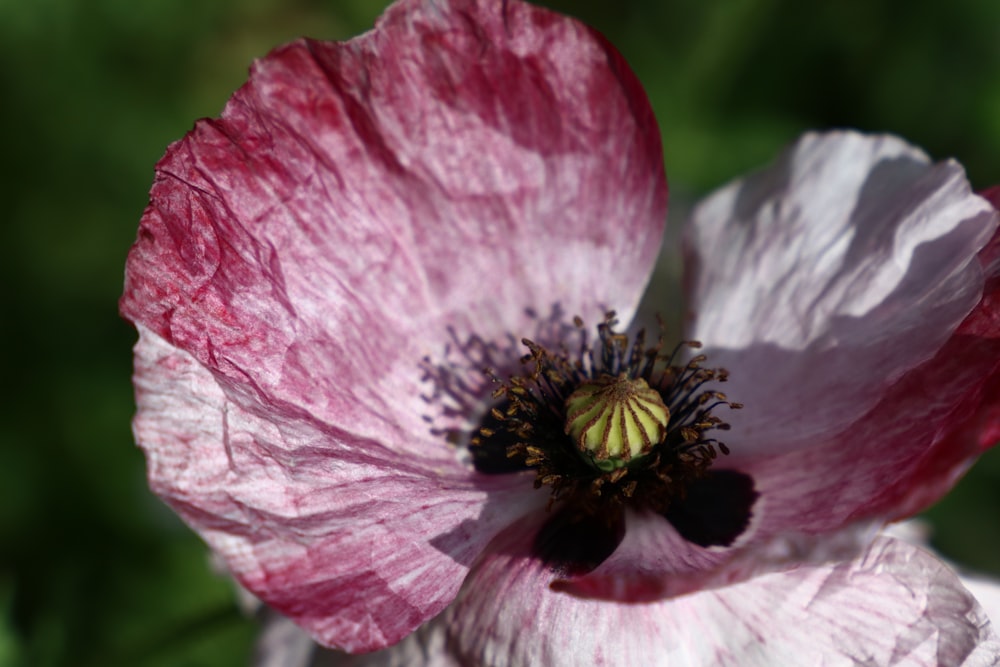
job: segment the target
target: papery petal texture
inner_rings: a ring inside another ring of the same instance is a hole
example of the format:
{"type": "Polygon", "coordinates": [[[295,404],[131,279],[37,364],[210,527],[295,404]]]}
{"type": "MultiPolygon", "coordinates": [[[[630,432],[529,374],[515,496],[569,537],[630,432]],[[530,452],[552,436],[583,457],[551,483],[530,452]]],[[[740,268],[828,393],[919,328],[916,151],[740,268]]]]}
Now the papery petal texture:
{"type": "MultiPolygon", "coordinates": [[[[629,512],[626,516],[626,531],[622,541],[612,555],[591,572],[576,577],[564,578],[553,576],[552,587],[578,596],[632,603],[659,600],[696,591],[706,586],[721,567],[729,562],[733,555],[728,550],[703,548],[683,538],[665,518],[657,514],[629,512]]],[[[742,579],[751,572],[733,571],[732,579],[742,579]]]]}
{"type": "Polygon", "coordinates": [[[228,568],[249,589],[320,637],[349,636],[361,646],[391,642],[391,632],[404,633],[424,621],[425,609],[446,606],[477,552],[476,544],[504,526],[503,515],[483,512],[487,494],[496,502],[506,501],[511,512],[524,511],[524,493],[515,494],[494,482],[442,467],[435,476],[419,465],[390,465],[392,452],[375,442],[346,440],[340,432],[300,410],[282,409],[228,390],[208,368],[147,330],[143,330],[136,351],[136,387],[139,412],[134,425],[137,440],[146,448],[151,486],[194,526],[214,550],[225,558],[228,568]]]}
{"type": "Polygon", "coordinates": [[[546,337],[547,326],[566,313],[594,317],[610,306],[629,319],[654,263],[665,216],[666,190],[658,131],[644,94],[623,60],[600,36],[573,20],[512,0],[397,2],[370,33],[343,44],[299,40],[255,63],[248,83],[235,94],[219,119],[202,121],[159,162],[150,202],[128,261],[122,313],[138,325],[136,436],[148,455],[151,485],[219,552],[242,584],[327,643],[355,651],[372,650],[399,640],[450,602],[480,547],[539,498],[511,492],[524,480],[478,476],[445,435],[470,430],[489,390],[480,369],[514,363],[516,336],[546,337]]]}
{"type": "Polygon", "coordinates": [[[468,667],[468,663],[463,662],[449,651],[447,644],[448,639],[444,622],[438,617],[419,628],[399,643],[371,654],[351,655],[333,651],[319,651],[311,667],[468,667]]]}
{"type": "Polygon", "coordinates": [[[310,667],[313,663],[313,657],[316,652],[317,646],[310,635],[289,619],[268,609],[261,623],[262,627],[255,643],[254,655],[251,661],[251,667],[310,667]]]}
{"type": "Polygon", "coordinates": [[[924,550],[896,540],[880,537],[859,558],[834,564],[810,565],[754,578],[742,583],[649,604],[615,604],[578,598],[547,588],[551,573],[522,550],[524,525],[503,534],[471,573],[456,603],[446,612],[452,648],[465,663],[495,667],[521,665],[739,665],[980,665],[993,664],[1000,642],[983,611],[952,571],[924,550]],[[533,631],[539,619],[545,619],[546,632],[533,631]]]}
{"type": "Polygon", "coordinates": [[[772,165],[711,195],[693,211],[687,235],[690,335],[708,346],[713,363],[721,363],[732,371],[730,393],[741,395],[747,409],[730,416],[740,444],[735,456],[751,456],[791,450],[843,429],[868,410],[894,381],[935,354],[982,297],[983,278],[977,255],[996,230],[996,215],[987,202],[973,194],[960,166],[953,162],[932,164],[922,152],[893,137],[838,132],[806,135],[772,165]]]}
{"type": "Polygon", "coordinates": [[[962,583],[975,597],[993,624],[996,628],[1000,618],[1000,584],[997,580],[974,576],[963,576],[961,579],[962,583]]]}
{"type": "Polygon", "coordinates": [[[730,461],[753,476],[761,494],[756,527],[762,540],[784,531],[818,533],[836,530],[848,522],[871,517],[898,518],[913,513],[940,497],[985,447],[980,416],[986,405],[983,397],[1000,370],[1000,338],[991,269],[982,258],[997,227],[997,213],[986,200],[972,193],[960,167],[952,162],[932,164],[920,151],[894,138],[837,132],[806,136],[770,168],[724,188],[694,211],[689,239],[692,336],[705,341],[711,361],[732,371],[727,394],[747,406],[727,416],[734,428],[726,439],[734,453],[730,461]]]}
{"type": "Polygon", "coordinates": [[[915,367],[887,389],[879,401],[845,431],[816,446],[750,466],[761,487],[774,489],[769,498],[770,522],[812,532],[829,531],[844,521],[866,517],[905,518],[924,509],[944,495],[983,451],[1000,441],[1000,272],[1000,265],[995,259],[1000,236],[995,233],[976,258],[984,279],[980,301],[932,358],[915,367]]]}
{"type": "Polygon", "coordinates": [[[270,612],[265,619],[263,629],[258,637],[252,667],[465,667],[447,650],[445,628],[442,622],[433,620],[425,624],[398,643],[385,649],[365,654],[351,654],[318,646],[308,634],[288,618],[270,612]]]}

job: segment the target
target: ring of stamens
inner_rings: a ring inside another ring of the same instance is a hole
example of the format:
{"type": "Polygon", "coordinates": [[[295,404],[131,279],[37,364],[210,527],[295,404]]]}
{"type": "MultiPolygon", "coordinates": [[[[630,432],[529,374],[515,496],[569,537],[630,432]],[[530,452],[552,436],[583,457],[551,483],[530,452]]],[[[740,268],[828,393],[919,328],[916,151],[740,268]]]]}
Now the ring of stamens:
{"type": "Polygon", "coordinates": [[[681,350],[701,348],[694,340],[678,344],[669,355],[662,354],[662,335],[647,349],[643,330],[630,342],[626,335],[615,332],[615,313],[608,313],[597,329],[599,338],[591,344],[579,318],[574,319],[581,340],[574,354],[564,346],[553,352],[529,339],[522,341],[529,351],[521,360],[526,372],[503,381],[487,368],[498,388],[492,394],[498,405],[491,410],[489,422],[472,440],[473,447],[487,446],[492,438],[506,443],[506,456],[535,471],[534,487],[551,486],[550,505],[561,500],[586,515],[618,510],[625,505],[665,512],[674,499],[682,499],[691,483],[704,476],[720,452],[728,455],[727,445],[712,437],[710,432],[730,427],[712,412],[723,405],[733,409],[742,407],[706,384],[726,381],[727,371],[702,367],[707,358],[700,354],[680,363],[681,350]]]}

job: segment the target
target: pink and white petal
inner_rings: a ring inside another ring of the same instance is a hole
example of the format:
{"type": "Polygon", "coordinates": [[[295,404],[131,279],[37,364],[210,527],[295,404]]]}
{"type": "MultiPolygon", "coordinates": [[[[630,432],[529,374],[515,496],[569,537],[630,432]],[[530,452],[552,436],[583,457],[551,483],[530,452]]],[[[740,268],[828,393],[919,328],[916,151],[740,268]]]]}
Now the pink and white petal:
{"type": "Polygon", "coordinates": [[[620,57],[601,37],[576,22],[517,1],[405,2],[392,6],[373,32],[344,44],[297,41],[260,60],[218,120],[202,121],[163,158],[129,263],[121,311],[138,325],[136,434],[149,459],[151,484],[225,559],[242,584],[327,643],[358,651],[376,649],[398,640],[447,605],[481,545],[535,497],[508,492],[518,480],[480,477],[444,438],[448,430],[468,428],[486,386],[480,368],[510,362],[509,341],[545,328],[550,311],[596,315],[609,305],[630,316],[655,258],[667,200],[658,133],[643,91],[620,57]]]}
{"type": "Polygon", "coordinates": [[[446,628],[440,618],[431,621],[418,629],[396,645],[372,653],[352,655],[330,650],[317,650],[311,667],[468,667],[467,663],[460,662],[447,648],[446,628]]]}
{"type": "Polygon", "coordinates": [[[270,610],[264,611],[261,630],[255,642],[254,653],[250,667],[309,667],[314,664],[314,655],[317,651],[317,645],[310,635],[288,618],[270,610]]]}
{"type": "Polygon", "coordinates": [[[202,535],[242,585],[273,607],[292,618],[322,642],[354,651],[374,650],[393,643],[442,610],[452,600],[476,555],[495,534],[540,500],[523,489],[516,476],[490,477],[435,466],[436,458],[404,461],[379,443],[346,435],[301,410],[265,403],[219,373],[213,373],[192,356],[175,348],[156,334],[140,327],[141,338],[136,348],[136,384],[138,411],[134,424],[135,436],[147,454],[150,486],[202,535]]]}
{"type": "Polygon", "coordinates": [[[818,535],[789,532],[764,536],[753,523],[732,547],[701,547],[686,540],[662,517],[647,513],[630,513],[627,517],[627,528],[624,539],[613,554],[592,571],[576,577],[554,579],[550,586],[555,590],[567,592],[577,597],[630,603],[658,601],[710,588],[718,588],[739,583],[757,576],[788,570],[793,567],[852,560],[867,549],[878,532],[878,526],[871,522],[858,521],[835,532],[818,535]]]}
{"type": "MultiPolygon", "coordinates": [[[[620,56],[604,39],[578,22],[516,0],[403,0],[390,8],[373,31],[343,44],[303,40],[280,48],[254,65],[248,83],[235,94],[219,119],[202,121],[162,159],[129,263],[121,311],[222,376],[273,403],[287,403],[360,439],[374,440],[393,450],[437,458],[447,467],[451,456],[431,431],[468,427],[468,404],[447,411],[426,396],[462,386],[458,400],[486,390],[480,356],[538,332],[551,313],[597,318],[609,307],[630,318],[655,261],[665,216],[666,190],[658,129],[642,88],[620,56]],[[446,376],[436,384],[426,382],[426,358],[446,376]]],[[[522,352],[502,350],[497,364],[510,363],[522,352]]]]}
{"type": "MultiPolygon", "coordinates": [[[[1000,276],[1000,234],[996,234],[988,245],[980,254],[981,263],[984,265],[986,274],[990,276],[1000,276]]],[[[979,194],[992,204],[994,208],[1000,210],[1000,185],[998,185],[980,192],[979,194]]]]}
{"type": "Polygon", "coordinates": [[[1000,653],[1000,642],[975,599],[963,588],[955,574],[927,552],[901,542],[880,537],[862,557],[849,562],[801,567],[755,578],[742,583],[648,604],[618,604],[574,597],[549,587],[553,574],[523,551],[524,534],[513,530],[503,535],[472,571],[457,600],[447,613],[451,649],[466,663],[495,667],[519,665],[672,665],[679,664],[760,666],[782,664],[837,665],[876,664],[938,665],[992,665],[1000,653]]]}
{"type": "Polygon", "coordinates": [[[972,193],[961,167],[953,162],[932,164],[922,152],[894,137],[835,132],[806,135],[771,167],[719,190],[694,210],[686,239],[691,317],[690,336],[705,343],[711,364],[728,368],[732,373],[727,393],[747,407],[726,417],[734,429],[727,439],[736,462],[811,446],[847,429],[908,372],[932,358],[980,300],[984,281],[977,255],[996,230],[996,214],[986,201],[972,193]]]}
{"type": "Polygon", "coordinates": [[[996,628],[1000,622],[1000,582],[994,580],[976,576],[963,576],[961,578],[962,583],[975,597],[996,628]]]}
{"type": "Polygon", "coordinates": [[[839,529],[845,523],[867,518],[902,519],[923,510],[945,494],[980,454],[1000,440],[1000,265],[982,257],[983,268],[988,270],[983,297],[935,356],[897,380],[871,408],[859,414],[856,422],[840,433],[806,448],[768,459],[750,462],[744,469],[753,476],[762,498],[755,510],[761,518],[757,528],[762,536],[788,531],[821,533],[839,529]]]}
{"type": "Polygon", "coordinates": [[[256,642],[252,667],[463,667],[445,648],[445,629],[441,623],[432,621],[422,626],[398,643],[390,647],[366,654],[350,654],[317,645],[311,636],[289,619],[274,612],[268,612],[256,642]]]}
{"type": "Polygon", "coordinates": [[[646,602],[690,593],[706,586],[706,580],[732,559],[734,553],[731,549],[703,548],[683,538],[665,518],[650,512],[626,512],[626,529],[622,541],[611,555],[591,572],[575,577],[553,579],[551,585],[554,590],[566,591],[577,596],[629,602],[646,602]]]}
{"type": "MultiPolygon", "coordinates": [[[[997,622],[1000,618],[1000,581],[982,576],[959,571],[959,577],[962,583],[976,598],[995,627],[997,622]]],[[[931,525],[922,519],[913,519],[887,525],[882,533],[893,538],[905,541],[916,546],[925,547],[929,544],[932,531],[931,525]]]]}

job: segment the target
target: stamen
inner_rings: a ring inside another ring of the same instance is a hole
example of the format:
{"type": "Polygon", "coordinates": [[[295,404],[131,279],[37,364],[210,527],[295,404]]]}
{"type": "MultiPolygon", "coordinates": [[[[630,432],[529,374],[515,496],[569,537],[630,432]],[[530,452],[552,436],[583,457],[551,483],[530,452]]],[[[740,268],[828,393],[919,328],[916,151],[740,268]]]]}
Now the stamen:
{"type": "Polygon", "coordinates": [[[739,408],[725,394],[705,386],[728,378],[726,370],[705,368],[706,356],[700,353],[679,364],[682,349],[700,349],[698,341],[686,341],[675,346],[669,355],[662,354],[662,331],[653,345],[647,348],[644,330],[632,337],[617,332],[615,314],[611,311],[597,327],[597,339],[591,344],[581,319],[573,319],[580,342],[573,354],[565,343],[554,352],[526,338],[522,341],[529,352],[521,358],[526,372],[503,381],[491,371],[486,371],[499,386],[493,395],[499,401],[473,441],[473,448],[502,443],[511,462],[536,471],[535,486],[552,488],[551,504],[561,500],[579,514],[613,514],[630,505],[664,513],[675,500],[683,498],[694,481],[703,478],[720,453],[729,454],[728,446],[707,434],[713,430],[727,430],[729,426],[713,413],[722,407],[739,408]]]}

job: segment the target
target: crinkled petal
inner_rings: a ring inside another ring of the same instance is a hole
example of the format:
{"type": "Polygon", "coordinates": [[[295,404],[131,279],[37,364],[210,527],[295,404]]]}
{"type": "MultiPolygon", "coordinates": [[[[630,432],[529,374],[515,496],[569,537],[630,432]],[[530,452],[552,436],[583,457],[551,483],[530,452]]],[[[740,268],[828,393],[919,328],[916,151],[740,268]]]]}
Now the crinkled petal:
{"type": "Polygon", "coordinates": [[[989,579],[977,576],[962,576],[961,580],[963,585],[972,593],[983,608],[987,616],[995,626],[1000,622],[1000,582],[993,579],[989,579]]]}
{"type": "Polygon", "coordinates": [[[992,259],[1000,243],[999,233],[979,255],[986,279],[981,300],[934,356],[898,379],[870,409],[859,414],[856,422],[840,433],[798,451],[746,465],[760,491],[761,533],[769,534],[786,530],[820,533],[837,529],[846,522],[868,517],[904,518],[924,509],[944,495],[982,452],[1000,440],[1000,263],[992,259]]]}
{"type": "Polygon", "coordinates": [[[620,604],[577,598],[549,587],[553,574],[523,551],[525,525],[503,535],[471,573],[456,603],[447,612],[451,641],[448,645],[465,663],[495,667],[519,665],[739,665],[980,665],[993,664],[1000,652],[1000,643],[982,610],[951,570],[925,551],[894,539],[879,538],[864,555],[849,562],[807,566],[759,577],[737,584],[649,604],[620,604]]]}
{"type": "MultiPolygon", "coordinates": [[[[976,598],[995,627],[1000,615],[1000,581],[980,575],[959,571],[959,577],[962,583],[976,598]]],[[[917,518],[887,525],[884,530],[884,534],[921,547],[926,547],[929,543],[932,532],[932,526],[924,520],[917,518]]]]}
{"type": "Polygon", "coordinates": [[[428,461],[401,462],[378,443],[352,438],[300,411],[281,412],[236,391],[192,357],[143,328],[135,353],[138,412],[134,425],[137,440],[146,451],[151,487],[184,517],[225,560],[229,570],[247,589],[312,632],[319,640],[354,650],[375,649],[398,640],[449,604],[467,571],[485,542],[538,499],[496,477],[472,476],[462,470],[441,469],[432,477],[428,461]]]}
{"type": "Polygon", "coordinates": [[[420,361],[444,362],[446,346],[479,376],[483,355],[463,359],[468,347],[501,345],[535,333],[552,312],[598,318],[610,306],[629,318],[654,263],[665,216],[666,192],[658,130],[642,89],[618,54],[595,33],[574,21],[516,1],[470,0],[428,3],[412,0],[393,5],[373,32],[344,44],[302,41],[280,48],[254,66],[249,82],[235,94],[219,120],[202,121],[161,160],[137,242],[130,254],[122,312],[225,376],[356,433],[401,449],[438,448],[424,421],[429,412],[420,361]]]}
{"type": "Polygon", "coordinates": [[[318,646],[310,635],[289,619],[271,612],[267,616],[256,643],[253,667],[463,667],[445,648],[445,629],[441,621],[430,621],[393,646],[370,653],[354,655],[318,646]]]}
{"type": "Polygon", "coordinates": [[[735,454],[726,462],[752,475],[761,498],[755,506],[757,537],[766,541],[783,532],[822,534],[863,518],[902,518],[925,507],[946,492],[997,432],[998,378],[1000,374],[1000,319],[997,263],[989,258],[998,218],[988,201],[971,193],[960,167],[953,163],[931,164],[923,154],[894,138],[835,133],[807,136],[771,168],[726,188],[703,204],[693,216],[691,246],[695,261],[691,279],[695,308],[694,335],[708,342],[710,363],[727,367],[733,373],[726,394],[747,406],[725,416],[733,425],[725,440],[735,454]]]}
{"type": "Polygon", "coordinates": [[[881,401],[843,432],[809,447],[745,464],[745,470],[752,475],[759,497],[752,508],[751,524],[732,549],[702,549],[681,539],[660,517],[631,517],[625,540],[608,560],[590,574],[558,584],[579,595],[625,600],[653,599],[734,581],[788,566],[788,562],[841,558],[868,542],[873,530],[885,521],[911,516],[941,498],[984,450],[1000,440],[1000,265],[992,260],[991,250],[1000,243],[998,234],[979,256],[986,278],[983,297],[952,337],[933,358],[908,373],[886,392],[881,401]]]}
{"type": "Polygon", "coordinates": [[[628,513],[625,537],[613,554],[593,570],[579,576],[553,579],[551,587],[582,597],[623,602],[650,602],[678,596],[705,589],[730,585],[761,575],[785,570],[796,566],[850,560],[866,549],[879,528],[870,522],[856,522],[838,531],[819,535],[787,532],[763,538],[754,527],[729,548],[699,546],[685,539],[661,516],[648,513],[628,513]]]}
{"type": "Polygon", "coordinates": [[[330,650],[321,650],[316,653],[312,667],[470,667],[465,663],[460,662],[446,647],[446,628],[440,617],[422,626],[396,645],[371,653],[359,655],[351,655],[330,650]]]}
{"type": "Polygon", "coordinates": [[[121,312],[138,325],[136,434],[149,459],[151,485],[220,553],[243,584],[327,643],[354,650],[372,650],[398,640],[447,605],[481,545],[523,509],[503,493],[516,482],[476,476],[445,436],[471,428],[488,387],[480,369],[514,363],[513,340],[522,335],[545,337],[546,328],[563,315],[597,316],[610,306],[629,318],[655,259],[667,203],[660,142],[652,113],[637,81],[612,46],[579,23],[514,0],[403,1],[391,7],[373,32],[343,44],[299,40],[259,61],[218,120],[202,121],[162,159],[128,264],[121,312]]]}
{"type": "Polygon", "coordinates": [[[262,627],[255,643],[254,654],[251,663],[252,667],[309,667],[314,664],[313,659],[317,649],[317,645],[309,634],[291,620],[284,616],[267,609],[263,615],[262,627]]]}
{"type": "MultiPolygon", "coordinates": [[[[980,300],[984,281],[977,255],[996,230],[996,215],[988,203],[971,192],[961,167],[953,162],[932,164],[922,152],[893,137],[838,132],[806,135],[771,167],[723,188],[695,209],[687,235],[689,299],[693,311],[690,336],[707,344],[710,363],[732,371],[727,394],[747,407],[728,416],[734,430],[727,440],[736,461],[813,446],[846,429],[878,403],[886,391],[910,371],[933,357],[980,300]]],[[[867,447],[874,457],[883,455],[881,447],[867,447]]]]}

